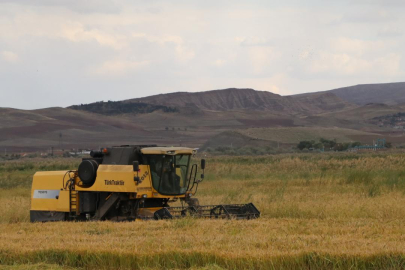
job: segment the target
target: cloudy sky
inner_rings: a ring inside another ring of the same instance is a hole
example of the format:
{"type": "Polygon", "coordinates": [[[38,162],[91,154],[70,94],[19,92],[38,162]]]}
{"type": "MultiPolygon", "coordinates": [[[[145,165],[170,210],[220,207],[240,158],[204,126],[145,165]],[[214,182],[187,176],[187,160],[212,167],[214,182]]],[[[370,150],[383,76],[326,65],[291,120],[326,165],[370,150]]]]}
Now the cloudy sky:
{"type": "Polygon", "coordinates": [[[269,91],[283,95],[324,90],[357,84],[405,81],[405,0],[357,0],[265,1],[211,0],[198,1],[186,0],[167,1],[151,0],[145,1],[49,0],[0,0],[0,107],[11,107],[25,109],[70,105],[105,100],[120,100],[162,93],[182,91],[193,92],[234,87],[269,91]]]}

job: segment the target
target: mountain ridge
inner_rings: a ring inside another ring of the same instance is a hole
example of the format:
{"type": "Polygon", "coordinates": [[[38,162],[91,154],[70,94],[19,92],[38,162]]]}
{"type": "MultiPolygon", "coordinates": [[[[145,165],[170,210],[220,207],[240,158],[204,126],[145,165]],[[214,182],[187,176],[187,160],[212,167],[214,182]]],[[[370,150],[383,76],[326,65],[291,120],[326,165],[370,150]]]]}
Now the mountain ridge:
{"type": "Polygon", "coordinates": [[[99,102],[81,105],[74,105],[67,108],[56,107],[33,110],[21,110],[10,108],[0,108],[0,148],[12,151],[36,151],[52,147],[61,149],[82,148],[96,149],[100,146],[127,144],[141,144],[178,145],[198,147],[217,140],[223,143],[258,146],[265,145],[273,146],[278,144],[274,134],[278,134],[278,138],[283,138],[283,134],[290,139],[280,141],[287,147],[293,147],[294,139],[300,137],[292,134],[305,130],[308,138],[315,135],[329,139],[342,138],[370,143],[377,138],[384,138],[396,145],[405,144],[405,136],[401,126],[405,121],[401,118],[405,111],[405,103],[399,97],[404,91],[400,82],[392,87],[388,84],[390,91],[384,93],[384,85],[372,86],[374,90],[363,100],[367,88],[362,84],[358,94],[350,95],[357,86],[343,88],[347,95],[339,94],[340,88],[335,90],[289,96],[283,96],[265,91],[259,91],[249,88],[232,88],[199,92],[177,92],[121,101],[99,102]],[[367,104],[355,104],[357,99],[367,104]]]}
{"type": "Polygon", "coordinates": [[[87,104],[81,108],[76,105],[70,106],[69,108],[85,110],[103,114],[103,111],[110,111],[110,114],[151,112],[157,110],[162,110],[168,112],[182,108],[183,110],[195,112],[197,110],[220,111],[252,110],[257,111],[272,111],[278,113],[285,113],[293,115],[300,114],[308,115],[332,111],[337,111],[365,105],[371,103],[380,103],[390,105],[397,105],[405,102],[405,82],[398,82],[394,83],[374,84],[361,84],[324,91],[314,92],[283,96],[267,91],[255,90],[251,88],[231,88],[211,90],[199,92],[176,92],[149,96],[140,98],[136,98],[119,101],[115,101],[114,104],[122,104],[127,107],[133,106],[138,107],[148,107],[147,111],[143,108],[130,108],[116,112],[107,106],[107,102],[98,102],[87,104]],[[137,105],[127,105],[129,104],[139,104],[137,105]]]}
{"type": "Polygon", "coordinates": [[[308,115],[330,111],[335,111],[347,108],[353,107],[353,105],[331,93],[324,93],[318,94],[309,98],[305,97],[283,96],[266,91],[261,91],[250,89],[229,88],[221,90],[213,90],[201,92],[178,92],[158,95],[115,102],[93,103],[79,106],[75,105],[68,108],[86,110],[98,113],[104,114],[106,110],[104,108],[110,104],[122,104],[123,107],[132,106],[140,106],[144,104],[148,104],[152,106],[161,106],[167,110],[183,110],[193,108],[204,111],[238,111],[242,110],[253,111],[268,111],[291,115],[298,115],[296,114],[308,115]],[[96,107],[99,107],[98,111],[96,107]]]}
{"type": "Polygon", "coordinates": [[[389,105],[396,105],[401,103],[405,103],[405,82],[397,82],[393,83],[369,84],[361,84],[333,89],[329,90],[312,93],[306,93],[295,95],[296,96],[309,96],[313,94],[320,93],[325,93],[327,92],[332,93],[344,100],[351,103],[358,105],[365,105],[369,103],[383,103],[389,105]]]}

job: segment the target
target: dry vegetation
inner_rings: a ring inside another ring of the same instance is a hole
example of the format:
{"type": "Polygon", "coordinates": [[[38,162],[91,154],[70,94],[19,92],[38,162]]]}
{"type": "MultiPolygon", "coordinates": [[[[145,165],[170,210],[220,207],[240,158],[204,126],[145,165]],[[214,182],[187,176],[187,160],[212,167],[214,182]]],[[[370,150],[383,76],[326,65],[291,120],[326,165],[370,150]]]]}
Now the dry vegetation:
{"type": "Polygon", "coordinates": [[[331,139],[331,140],[335,139],[342,142],[348,142],[353,141],[352,136],[356,136],[360,137],[365,136],[375,136],[377,137],[382,135],[373,133],[367,132],[351,129],[334,127],[330,128],[322,127],[277,127],[273,128],[251,128],[238,131],[244,135],[253,138],[263,140],[277,141],[281,143],[290,143],[294,144],[304,140],[318,140],[321,138],[331,139]]]}
{"type": "Polygon", "coordinates": [[[206,204],[253,202],[262,212],[261,219],[248,221],[228,220],[201,220],[189,219],[166,221],[143,221],[128,223],[97,222],[83,223],[66,222],[35,224],[28,223],[29,193],[31,177],[34,171],[75,168],[78,160],[34,161],[19,161],[0,163],[0,202],[3,206],[0,210],[0,263],[9,269],[67,269],[73,267],[109,269],[143,268],[152,269],[170,268],[213,269],[285,269],[308,268],[314,269],[347,268],[373,269],[389,268],[396,269],[405,267],[405,157],[402,153],[370,154],[332,154],[280,155],[257,157],[214,157],[207,160],[206,180],[200,186],[198,194],[201,203],[206,204]]]}

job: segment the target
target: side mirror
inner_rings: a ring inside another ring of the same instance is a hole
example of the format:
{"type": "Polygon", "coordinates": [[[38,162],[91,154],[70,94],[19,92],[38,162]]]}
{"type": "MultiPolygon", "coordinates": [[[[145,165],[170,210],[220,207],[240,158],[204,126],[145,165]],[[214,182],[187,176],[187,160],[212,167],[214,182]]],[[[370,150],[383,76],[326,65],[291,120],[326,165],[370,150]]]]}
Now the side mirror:
{"type": "Polygon", "coordinates": [[[133,171],[137,171],[138,173],[139,169],[139,162],[138,161],[134,161],[133,164],[133,171]]]}
{"type": "Polygon", "coordinates": [[[205,168],[205,159],[201,159],[201,169],[204,170],[205,168]]]}

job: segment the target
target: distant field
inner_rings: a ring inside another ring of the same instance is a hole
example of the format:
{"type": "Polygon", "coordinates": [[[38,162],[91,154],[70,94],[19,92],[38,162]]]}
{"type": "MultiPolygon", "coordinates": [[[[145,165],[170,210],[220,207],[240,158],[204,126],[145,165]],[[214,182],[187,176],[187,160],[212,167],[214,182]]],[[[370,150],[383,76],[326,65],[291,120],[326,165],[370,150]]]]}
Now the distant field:
{"type": "Polygon", "coordinates": [[[380,153],[352,154],[343,153],[278,155],[253,157],[214,157],[207,159],[206,179],[200,186],[198,194],[201,204],[233,203],[253,202],[262,213],[261,219],[248,221],[228,220],[203,220],[189,219],[166,221],[144,221],[128,223],[96,222],[83,223],[63,222],[32,224],[28,222],[30,185],[32,174],[37,170],[54,170],[76,168],[80,161],[72,159],[50,160],[46,159],[0,162],[0,252],[0,269],[69,269],[78,267],[88,269],[242,269],[383,269],[405,268],[405,155],[401,153],[380,153]]]}
{"type": "Polygon", "coordinates": [[[319,140],[320,138],[331,139],[329,140],[335,139],[340,142],[349,142],[354,141],[353,136],[357,139],[364,137],[368,137],[373,136],[377,138],[381,136],[378,134],[351,129],[339,128],[308,127],[278,127],[274,128],[252,128],[244,130],[238,131],[239,133],[249,137],[262,140],[277,141],[281,143],[287,143],[296,144],[301,141],[308,140],[319,140]]]}

